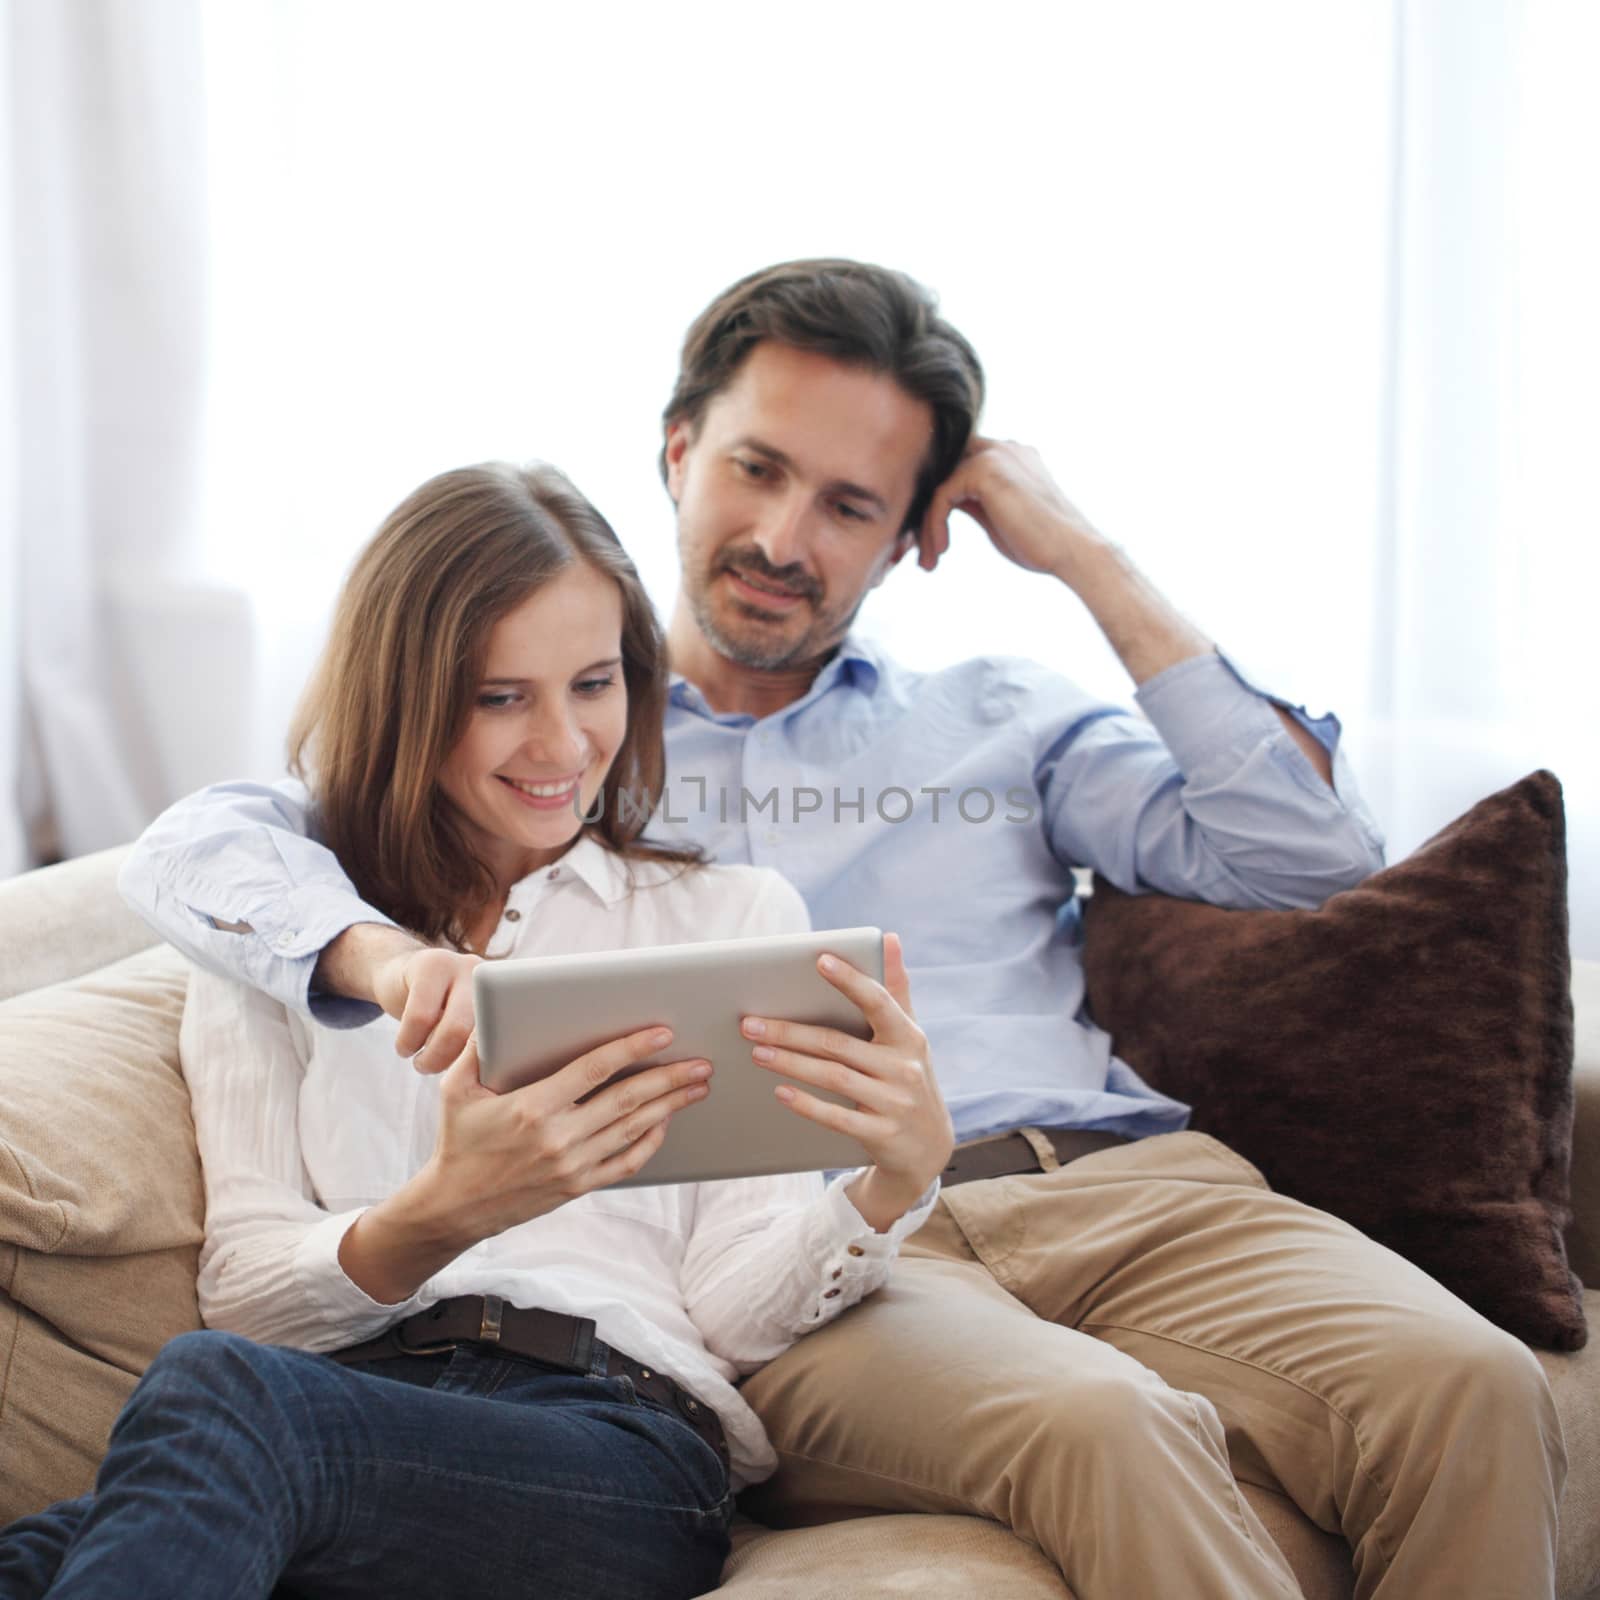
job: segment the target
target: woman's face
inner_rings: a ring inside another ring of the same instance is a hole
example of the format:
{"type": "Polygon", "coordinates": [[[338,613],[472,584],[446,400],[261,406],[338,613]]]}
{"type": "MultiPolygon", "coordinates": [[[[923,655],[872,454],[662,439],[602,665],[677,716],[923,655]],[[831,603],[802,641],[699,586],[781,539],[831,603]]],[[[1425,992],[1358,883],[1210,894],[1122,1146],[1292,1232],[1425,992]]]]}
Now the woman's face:
{"type": "Polygon", "coordinates": [[[494,625],[467,729],[446,760],[436,780],[465,821],[483,859],[504,887],[562,855],[581,831],[580,814],[591,807],[626,733],[628,703],[621,662],[622,597],[615,581],[578,561],[494,625]]]}

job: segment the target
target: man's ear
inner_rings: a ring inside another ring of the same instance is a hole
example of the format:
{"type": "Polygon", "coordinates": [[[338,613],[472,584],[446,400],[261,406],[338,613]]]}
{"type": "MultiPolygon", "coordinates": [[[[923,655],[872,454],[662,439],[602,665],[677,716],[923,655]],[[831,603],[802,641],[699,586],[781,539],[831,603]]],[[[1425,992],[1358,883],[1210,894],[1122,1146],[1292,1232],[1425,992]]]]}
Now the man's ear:
{"type": "Polygon", "coordinates": [[[685,457],[692,440],[689,424],[681,419],[670,424],[667,428],[665,438],[666,485],[670,496],[675,503],[680,499],[686,470],[685,457]]]}
{"type": "Polygon", "coordinates": [[[879,571],[868,588],[875,588],[882,582],[892,568],[900,562],[908,552],[916,547],[917,541],[915,533],[910,530],[902,530],[893,543],[879,571]]]}

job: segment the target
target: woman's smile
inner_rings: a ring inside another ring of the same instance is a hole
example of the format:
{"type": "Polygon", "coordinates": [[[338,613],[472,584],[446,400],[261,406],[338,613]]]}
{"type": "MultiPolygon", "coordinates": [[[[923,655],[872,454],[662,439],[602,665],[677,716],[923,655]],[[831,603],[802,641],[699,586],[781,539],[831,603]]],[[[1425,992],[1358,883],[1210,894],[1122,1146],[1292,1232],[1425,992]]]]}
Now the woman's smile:
{"type": "Polygon", "coordinates": [[[546,782],[536,782],[514,778],[504,774],[496,774],[499,781],[504,784],[517,801],[535,810],[554,811],[572,804],[581,780],[581,774],[546,782]]]}

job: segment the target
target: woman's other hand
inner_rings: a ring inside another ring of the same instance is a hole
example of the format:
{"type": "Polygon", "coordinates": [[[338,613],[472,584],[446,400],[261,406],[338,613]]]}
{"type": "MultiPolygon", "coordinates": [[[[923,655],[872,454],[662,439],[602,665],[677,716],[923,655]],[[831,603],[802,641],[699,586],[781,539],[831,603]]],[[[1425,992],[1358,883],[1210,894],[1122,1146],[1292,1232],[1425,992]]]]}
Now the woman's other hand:
{"type": "Polygon", "coordinates": [[[883,1232],[910,1208],[947,1164],[954,1142],[953,1127],[931,1066],[927,1040],[912,1014],[909,983],[898,934],[888,933],[884,943],[884,981],[881,985],[838,957],[823,955],[817,963],[822,976],[856,1005],[873,1030],[867,1042],[833,1029],[766,1018],[745,1018],[743,1032],[757,1042],[752,1052],[757,1063],[773,1072],[849,1099],[849,1107],[782,1084],[774,1092],[799,1115],[855,1138],[874,1162],[847,1190],[854,1205],[876,1231],[883,1232]]]}
{"type": "Polygon", "coordinates": [[[477,1243],[639,1171],[661,1145],[671,1116],[708,1093],[711,1063],[696,1059],[661,1064],[610,1084],[615,1074],[666,1047],[671,1031],[651,1027],[593,1049],[543,1080],[503,1094],[482,1086],[474,1035],[440,1078],[440,1123],[434,1151],[425,1167],[396,1193],[361,1215],[342,1237],[338,1257],[347,1276],[374,1299],[389,1305],[408,1298],[426,1279],[477,1243]]]}
{"type": "Polygon", "coordinates": [[[612,1083],[614,1075],[671,1044],[671,1030],[651,1027],[594,1048],[547,1078],[502,1095],[481,1085],[475,1036],[440,1080],[440,1130],[429,1168],[444,1204],[462,1213],[473,1242],[552,1210],[581,1195],[638,1173],[661,1146],[672,1115],[707,1095],[712,1064],[702,1058],[661,1064],[612,1083]]]}
{"type": "Polygon", "coordinates": [[[410,1058],[415,1069],[424,1075],[442,1072],[461,1056],[476,1026],[472,974],[483,958],[478,955],[433,947],[412,947],[386,957],[373,973],[373,992],[378,1004],[401,1024],[395,1040],[396,1053],[410,1058]]]}

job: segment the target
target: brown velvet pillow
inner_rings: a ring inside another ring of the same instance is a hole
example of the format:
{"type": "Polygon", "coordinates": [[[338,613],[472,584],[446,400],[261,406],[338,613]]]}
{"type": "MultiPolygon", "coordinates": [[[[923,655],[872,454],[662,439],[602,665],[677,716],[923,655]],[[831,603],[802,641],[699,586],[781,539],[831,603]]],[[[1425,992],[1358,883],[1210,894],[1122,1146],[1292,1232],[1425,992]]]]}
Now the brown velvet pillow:
{"type": "Polygon", "coordinates": [[[1087,910],[1085,960],[1091,1013],[1112,1036],[1116,1052],[1153,1085],[1194,1106],[1193,1127],[1211,1133],[1257,1165],[1276,1189],[1340,1216],[1417,1264],[1494,1322],[1535,1345],[1573,1351],[1586,1341],[1581,1291],[1564,1254],[1572,1125],[1573,1030],[1561,787],[1552,773],[1538,772],[1480,803],[1405,859],[1312,911],[1230,911],[1156,895],[1129,896],[1098,880],[1087,910]]]}

